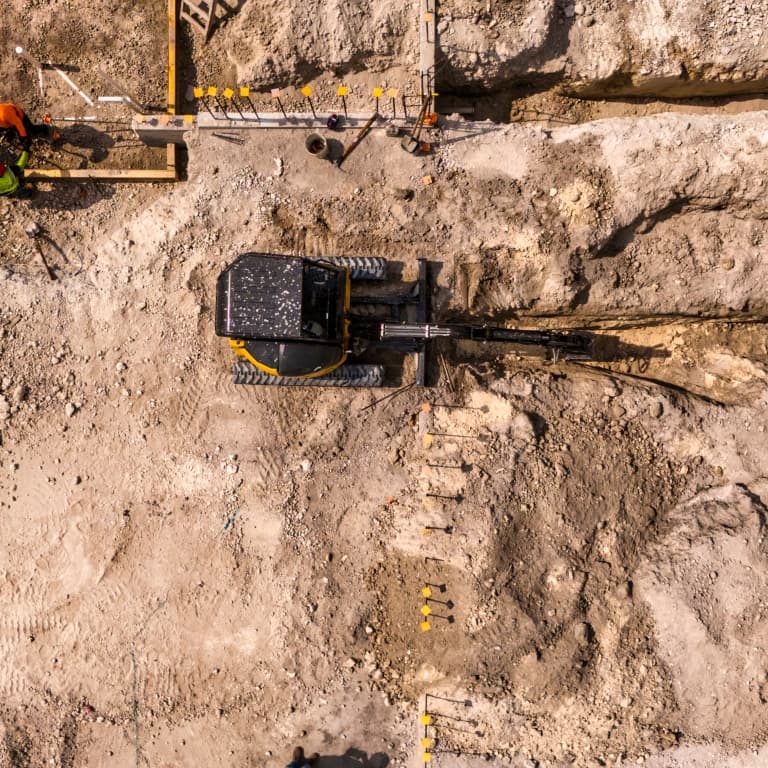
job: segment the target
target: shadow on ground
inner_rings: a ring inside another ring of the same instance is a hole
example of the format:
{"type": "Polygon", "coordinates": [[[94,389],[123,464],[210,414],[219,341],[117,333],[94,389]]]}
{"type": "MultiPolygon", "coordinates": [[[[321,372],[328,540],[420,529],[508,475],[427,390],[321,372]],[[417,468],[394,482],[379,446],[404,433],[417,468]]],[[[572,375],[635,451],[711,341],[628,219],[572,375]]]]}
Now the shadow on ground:
{"type": "Polygon", "coordinates": [[[321,756],[315,764],[315,768],[386,768],[390,761],[388,756],[383,753],[375,753],[369,756],[365,751],[354,748],[350,748],[342,756],[321,756]]]}

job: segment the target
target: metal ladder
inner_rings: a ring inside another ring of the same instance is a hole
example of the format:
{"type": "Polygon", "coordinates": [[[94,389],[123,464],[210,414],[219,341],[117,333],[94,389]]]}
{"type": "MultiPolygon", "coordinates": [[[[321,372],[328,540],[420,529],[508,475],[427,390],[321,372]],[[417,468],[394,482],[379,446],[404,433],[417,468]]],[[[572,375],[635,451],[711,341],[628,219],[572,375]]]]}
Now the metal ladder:
{"type": "Polygon", "coordinates": [[[181,0],[180,14],[180,18],[189,22],[193,28],[195,28],[203,34],[204,38],[204,43],[208,41],[214,21],[218,0],[181,0]]]}

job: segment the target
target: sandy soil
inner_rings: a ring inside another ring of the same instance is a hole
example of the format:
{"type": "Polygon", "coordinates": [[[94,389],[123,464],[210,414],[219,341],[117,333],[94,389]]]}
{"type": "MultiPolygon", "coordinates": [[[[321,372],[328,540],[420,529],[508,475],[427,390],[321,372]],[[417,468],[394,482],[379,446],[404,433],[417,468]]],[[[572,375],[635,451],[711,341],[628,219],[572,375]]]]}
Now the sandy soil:
{"type": "MultiPolygon", "coordinates": [[[[571,95],[576,85],[603,88],[613,74],[581,66],[611,23],[623,31],[613,49],[629,57],[643,39],[647,69],[633,95],[668,96],[676,31],[724,90],[764,77],[753,23],[765,5],[705,4],[689,17],[665,3],[540,3],[446,4],[445,53],[456,89],[470,65],[508,123],[443,118],[429,156],[412,157],[378,129],[338,169],[305,153],[303,130],[242,133],[243,144],[190,133],[185,180],[173,185],[40,184],[32,200],[0,200],[0,281],[0,766],[284,766],[294,743],[321,754],[320,768],[419,766],[425,705],[432,714],[438,766],[620,766],[757,768],[768,761],[768,578],[765,537],[768,466],[765,445],[768,364],[765,171],[768,166],[768,115],[761,100],[584,102],[571,95]],[[287,254],[384,256],[393,279],[414,280],[419,257],[434,263],[433,314],[440,319],[488,318],[525,327],[588,328],[597,334],[595,361],[546,365],[541,357],[494,347],[446,346],[436,386],[375,402],[384,392],[235,387],[230,380],[231,353],[213,331],[214,284],[220,269],[245,249],[287,254]],[[423,585],[435,585],[433,629],[419,632],[423,585]],[[473,29],[503,31],[491,69],[473,29]],[[25,227],[33,219],[44,229],[38,243],[59,279],[50,282],[25,227]],[[743,17],[733,28],[729,58],[706,31],[743,17]],[[524,71],[553,77],[531,94],[524,71]],[[449,34],[477,55],[474,63],[448,45],[449,34]]],[[[352,82],[356,110],[370,86],[411,78],[417,43],[413,9],[362,1],[348,6],[245,2],[220,25],[207,47],[186,37],[182,82],[222,80],[281,86],[297,106],[296,86],[310,80],[324,105],[342,76],[352,82]]],[[[89,94],[105,93],[97,68],[161,109],[165,99],[165,3],[108,1],[96,16],[85,3],[11,1],[2,43],[24,42],[37,58],[63,64],[89,94]]],[[[62,148],[35,147],[39,164],[139,166],[158,162],[124,130],[130,115],[102,106],[98,124],[72,121],[62,148]]],[[[7,56],[1,64],[9,97],[38,113],[87,118],[89,107],[53,72],[46,72],[46,101],[29,66],[7,56]]]]}

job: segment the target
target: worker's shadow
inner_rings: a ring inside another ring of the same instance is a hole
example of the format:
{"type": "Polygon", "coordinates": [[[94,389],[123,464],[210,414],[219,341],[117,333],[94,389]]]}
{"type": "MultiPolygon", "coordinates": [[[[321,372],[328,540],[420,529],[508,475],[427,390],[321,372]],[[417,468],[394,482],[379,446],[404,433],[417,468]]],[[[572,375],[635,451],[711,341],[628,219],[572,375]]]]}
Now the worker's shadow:
{"type": "Polygon", "coordinates": [[[224,12],[217,14],[216,22],[217,24],[224,23],[239,13],[246,1],[247,0],[219,0],[218,7],[224,12]]]}
{"type": "MultiPolygon", "coordinates": [[[[36,190],[29,201],[29,210],[66,210],[70,211],[86,209],[99,202],[113,197],[115,192],[114,185],[92,181],[85,181],[78,183],[67,181],[53,182],[49,188],[36,190]]],[[[37,186],[37,182],[32,186],[37,186]]]]}
{"type": "Polygon", "coordinates": [[[90,163],[99,163],[108,157],[109,151],[115,144],[115,138],[107,133],[85,124],[79,124],[61,130],[61,139],[60,152],[79,158],[79,163],[76,167],[80,169],[87,168],[90,163]]]}
{"type": "Polygon", "coordinates": [[[390,761],[388,755],[381,753],[375,753],[369,756],[365,751],[352,747],[347,750],[342,756],[321,756],[315,764],[316,768],[386,768],[390,761]]]}

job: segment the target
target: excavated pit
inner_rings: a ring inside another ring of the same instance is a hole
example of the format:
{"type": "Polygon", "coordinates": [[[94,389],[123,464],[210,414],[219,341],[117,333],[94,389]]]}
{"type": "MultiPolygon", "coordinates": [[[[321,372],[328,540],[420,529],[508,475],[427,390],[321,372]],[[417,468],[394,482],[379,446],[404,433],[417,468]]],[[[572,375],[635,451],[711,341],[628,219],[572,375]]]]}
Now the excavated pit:
{"type": "MultiPolygon", "coordinates": [[[[435,715],[436,761],[442,768],[604,766],[756,768],[766,762],[766,479],[768,163],[764,3],[663,2],[447,0],[439,9],[439,108],[466,115],[441,119],[429,155],[411,156],[382,131],[372,131],[339,169],[306,153],[307,130],[244,132],[240,144],[201,132],[189,135],[187,177],[176,185],[41,184],[32,200],[0,199],[0,282],[0,765],[286,765],[293,744],[321,753],[320,768],[421,765],[424,703],[435,715]],[[393,262],[390,279],[414,280],[419,257],[433,263],[432,316],[595,332],[595,361],[549,365],[519,350],[462,343],[439,350],[430,390],[291,391],[232,385],[230,349],[213,334],[214,284],[221,267],[246,250],[314,256],[381,256],[393,262]],[[420,632],[423,585],[435,585],[433,627],[420,632]],[[59,279],[48,281],[36,247],[40,245],[59,279]],[[46,234],[35,244],[23,232],[30,219],[46,234]]],[[[184,28],[179,33],[181,110],[199,109],[188,88],[249,84],[258,109],[271,109],[270,88],[279,87],[287,109],[307,109],[300,87],[310,84],[317,110],[339,109],[338,84],[350,86],[349,111],[370,111],[374,86],[413,95],[419,42],[414,8],[374,2],[329,3],[267,0],[227,12],[207,44],[184,28]]],[[[89,94],[103,93],[99,67],[148,104],[165,105],[165,5],[111,0],[97,17],[84,0],[60,8],[11,0],[0,40],[23,43],[39,58],[61,63],[89,94]]],[[[56,79],[43,102],[32,70],[7,56],[0,65],[9,93],[35,116],[51,106],[61,115],[88,116],[78,96],[56,79]]],[[[148,151],[114,144],[102,162],[150,162],[148,151]]],[[[103,150],[112,128],[100,134],[87,151],[103,150]]]]}

